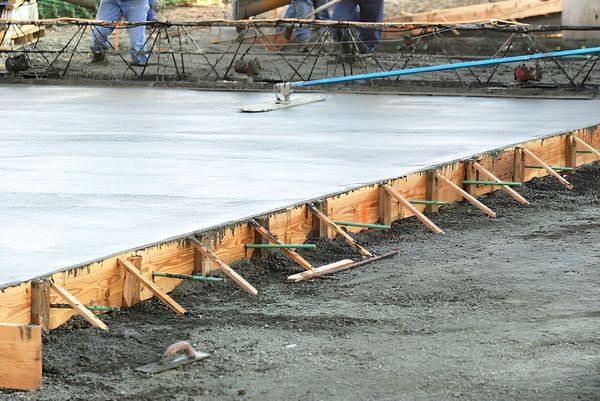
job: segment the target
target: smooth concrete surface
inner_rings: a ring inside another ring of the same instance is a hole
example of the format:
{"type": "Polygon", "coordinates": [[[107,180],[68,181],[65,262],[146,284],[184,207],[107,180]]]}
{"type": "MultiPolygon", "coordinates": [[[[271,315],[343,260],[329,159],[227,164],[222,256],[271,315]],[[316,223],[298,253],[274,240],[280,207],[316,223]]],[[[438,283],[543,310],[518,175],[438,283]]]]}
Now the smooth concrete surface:
{"type": "Polygon", "coordinates": [[[415,97],[328,94],[326,102],[264,114],[242,114],[237,111],[240,106],[270,100],[270,94],[131,88],[0,86],[0,253],[0,285],[29,278],[134,247],[380,179],[399,176],[419,168],[552,133],[600,123],[600,101],[528,100],[479,98],[415,97]]]}

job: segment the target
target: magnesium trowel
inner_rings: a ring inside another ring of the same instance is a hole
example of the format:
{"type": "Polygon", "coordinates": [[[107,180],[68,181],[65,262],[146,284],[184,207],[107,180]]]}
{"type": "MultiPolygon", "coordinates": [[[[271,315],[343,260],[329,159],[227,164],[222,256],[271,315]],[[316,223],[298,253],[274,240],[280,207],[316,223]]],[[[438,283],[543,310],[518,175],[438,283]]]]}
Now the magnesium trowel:
{"type": "Polygon", "coordinates": [[[196,351],[188,342],[180,341],[169,346],[161,358],[159,362],[154,362],[137,368],[134,370],[149,374],[156,374],[190,364],[208,358],[210,354],[196,351]]]}
{"type": "Polygon", "coordinates": [[[520,62],[540,59],[591,55],[600,53],[600,47],[595,47],[544,53],[539,53],[493,59],[480,60],[412,68],[382,72],[327,78],[313,80],[281,83],[275,85],[276,97],[276,102],[250,106],[242,107],[240,111],[247,112],[267,112],[316,102],[325,100],[324,96],[305,97],[293,100],[290,97],[292,93],[293,89],[330,84],[338,84],[347,82],[416,74],[465,68],[479,67],[520,62]]]}

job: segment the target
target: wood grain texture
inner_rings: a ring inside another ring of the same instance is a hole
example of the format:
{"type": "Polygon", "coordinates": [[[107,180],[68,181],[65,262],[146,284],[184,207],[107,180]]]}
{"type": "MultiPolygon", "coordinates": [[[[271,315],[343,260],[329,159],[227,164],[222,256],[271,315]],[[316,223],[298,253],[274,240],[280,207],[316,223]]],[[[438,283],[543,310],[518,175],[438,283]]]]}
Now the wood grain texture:
{"type": "Polygon", "coordinates": [[[8,324],[0,323],[0,388],[5,388],[21,390],[35,390],[40,388],[42,384],[42,353],[41,330],[40,326],[34,325],[26,325],[8,324]]]}
{"type": "Polygon", "coordinates": [[[444,9],[437,9],[421,13],[398,15],[385,20],[389,22],[410,22],[429,23],[436,22],[443,23],[476,22],[489,21],[492,19],[507,20],[520,19],[549,14],[558,13],[562,12],[562,4],[561,0],[511,0],[492,3],[487,3],[444,9]]]}
{"type": "Polygon", "coordinates": [[[140,284],[149,290],[155,296],[160,300],[168,307],[176,313],[181,315],[186,313],[186,310],[172,298],[156,286],[152,280],[144,276],[138,268],[128,260],[120,257],[118,260],[119,265],[125,268],[127,274],[138,280],[140,284]]]}
{"type": "Polygon", "coordinates": [[[86,308],[84,304],[70,293],[69,291],[58,284],[50,281],[50,287],[54,293],[56,293],[60,298],[62,300],[67,303],[81,316],[93,326],[100,329],[107,331],[109,330],[107,325],[99,319],[96,315],[86,308]]]}

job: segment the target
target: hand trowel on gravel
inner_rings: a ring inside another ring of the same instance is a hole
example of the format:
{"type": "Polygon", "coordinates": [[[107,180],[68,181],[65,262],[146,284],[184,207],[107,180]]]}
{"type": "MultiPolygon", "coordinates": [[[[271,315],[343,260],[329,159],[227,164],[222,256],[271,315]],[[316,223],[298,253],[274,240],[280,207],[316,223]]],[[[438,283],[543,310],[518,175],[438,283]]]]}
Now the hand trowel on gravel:
{"type": "Polygon", "coordinates": [[[196,351],[188,342],[180,341],[169,346],[161,358],[159,362],[155,362],[141,366],[135,369],[137,371],[149,374],[156,374],[190,364],[208,358],[210,355],[206,353],[196,351]]]}

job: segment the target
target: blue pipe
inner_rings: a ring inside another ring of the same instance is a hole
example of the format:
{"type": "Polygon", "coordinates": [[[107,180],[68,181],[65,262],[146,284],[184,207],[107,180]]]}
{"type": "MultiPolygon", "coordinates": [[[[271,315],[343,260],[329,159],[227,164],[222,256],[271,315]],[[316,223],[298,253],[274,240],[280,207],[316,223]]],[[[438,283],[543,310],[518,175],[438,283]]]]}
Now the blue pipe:
{"type": "Polygon", "coordinates": [[[600,53],[600,47],[544,53],[533,54],[494,59],[490,59],[474,61],[413,68],[383,72],[371,73],[340,77],[336,77],[305,81],[292,82],[288,84],[292,88],[296,88],[317,85],[330,84],[361,80],[415,74],[429,72],[459,69],[463,68],[494,65],[518,62],[539,59],[558,57],[562,57],[600,53]]]}

